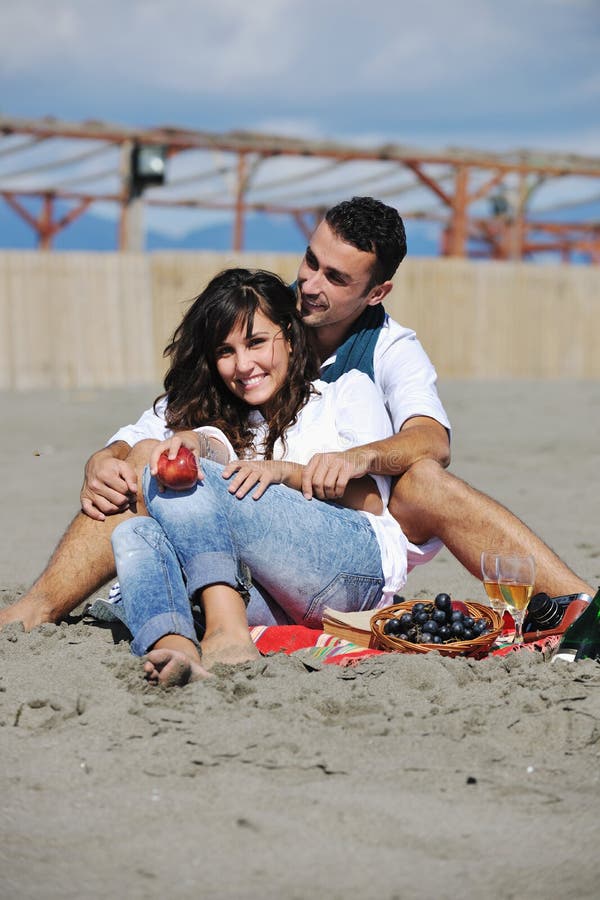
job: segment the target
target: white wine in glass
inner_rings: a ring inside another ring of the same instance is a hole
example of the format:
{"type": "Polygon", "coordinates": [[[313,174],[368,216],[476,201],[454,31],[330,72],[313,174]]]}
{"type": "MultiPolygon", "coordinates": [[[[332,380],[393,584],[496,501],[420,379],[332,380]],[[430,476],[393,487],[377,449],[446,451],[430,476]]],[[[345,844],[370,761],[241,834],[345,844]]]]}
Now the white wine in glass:
{"type": "Polygon", "coordinates": [[[514,643],[522,642],[522,626],[524,615],[532,595],[535,582],[535,561],[533,556],[527,555],[503,555],[498,557],[498,580],[501,594],[515,623],[515,632],[514,643]]]}
{"type": "Polygon", "coordinates": [[[498,561],[501,554],[498,550],[484,550],[481,555],[481,570],[484,588],[488,597],[491,608],[503,617],[506,605],[499,586],[498,579],[498,561]]]}

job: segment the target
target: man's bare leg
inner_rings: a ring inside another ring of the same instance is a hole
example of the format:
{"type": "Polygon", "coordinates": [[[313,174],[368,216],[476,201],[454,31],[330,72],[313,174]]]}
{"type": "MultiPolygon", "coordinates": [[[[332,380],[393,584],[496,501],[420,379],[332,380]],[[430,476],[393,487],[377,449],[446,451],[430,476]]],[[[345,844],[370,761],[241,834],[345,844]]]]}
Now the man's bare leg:
{"type": "MultiPolygon", "coordinates": [[[[82,513],[76,515],[58,544],[45,569],[33,585],[21,598],[0,611],[0,628],[12,622],[22,622],[27,631],[46,622],[57,622],[66,616],[91,594],[116,575],[111,542],[112,533],[118,524],[135,514],[146,514],[140,490],[134,512],[130,509],[108,517],[103,521],[96,520],[82,513]]],[[[142,470],[156,441],[141,441],[132,451],[128,458],[138,471],[142,470]]]]}
{"type": "Polygon", "coordinates": [[[111,534],[118,524],[131,516],[132,512],[126,512],[108,517],[104,522],[94,520],[82,513],[77,514],[61,539],[43,572],[28,591],[14,603],[0,611],[0,627],[19,620],[29,630],[45,622],[57,622],[67,615],[115,574],[114,560],[111,543],[111,534]]]}
{"type": "Polygon", "coordinates": [[[538,537],[525,524],[506,508],[488,496],[478,491],[431,460],[422,460],[413,465],[396,483],[389,506],[390,510],[411,542],[420,544],[435,536],[439,537],[450,551],[471,574],[481,580],[480,557],[482,550],[491,548],[513,553],[530,554],[535,557],[537,573],[535,591],[545,591],[551,596],[581,592],[593,594],[594,590],[581,579],[538,537]]]}

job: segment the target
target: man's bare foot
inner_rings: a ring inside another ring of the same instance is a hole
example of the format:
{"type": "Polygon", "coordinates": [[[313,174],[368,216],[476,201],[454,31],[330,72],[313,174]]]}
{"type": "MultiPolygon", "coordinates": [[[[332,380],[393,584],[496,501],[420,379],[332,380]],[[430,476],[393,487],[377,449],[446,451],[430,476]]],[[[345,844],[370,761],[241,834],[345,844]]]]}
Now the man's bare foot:
{"type": "Polygon", "coordinates": [[[193,681],[211,677],[204,667],[181,651],[166,648],[152,650],[148,653],[143,667],[148,681],[153,684],[160,684],[164,686],[181,686],[193,681]]]}
{"type": "Polygon", "coordinates": [[[29,631],[42,624],[55,621],[46,611],[43,604],[34,601],[24,596],[15,601],[8,606],[0,609],[0,630],[6,625],[16,622],[22,622],[25,631],[29,631]]]}
{"type": "Polygon", "coordinates": [[[261,658],[260,654],[250,637],[249,632],[241,633],[226,632],[221,629],[217,629],[209,634],[205,634],[201,642],[203,665],[209,670],[216,664],[236,665],[261,658]]]}

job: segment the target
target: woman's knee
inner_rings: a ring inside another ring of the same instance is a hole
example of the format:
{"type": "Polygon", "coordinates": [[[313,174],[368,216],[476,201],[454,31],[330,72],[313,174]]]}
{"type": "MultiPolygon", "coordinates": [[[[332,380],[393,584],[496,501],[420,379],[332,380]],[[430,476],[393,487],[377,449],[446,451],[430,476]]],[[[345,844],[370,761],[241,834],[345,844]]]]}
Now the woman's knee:
{"type": "Polygon", "coordinates": [[[223,491],[219,490],[214,478],[210,477],[186,491],[171,491],[161,492],[155,479],[149,476],[148,469],[144,476],[144,497],[149,515],[170,535],[181,533],[195,534],[207,528],[223,528],[225,516],[223,511],[224,501],[223,491]]]}
{"type": "Polygon", "coordinates": [[[111,537],[111,542],[115,555],[129,552],[138,547],[141,542],[156,548],[164,537],[164,533],[158,522],[148,517],[132,517],[119,524],[114,530],[111,537]]]}

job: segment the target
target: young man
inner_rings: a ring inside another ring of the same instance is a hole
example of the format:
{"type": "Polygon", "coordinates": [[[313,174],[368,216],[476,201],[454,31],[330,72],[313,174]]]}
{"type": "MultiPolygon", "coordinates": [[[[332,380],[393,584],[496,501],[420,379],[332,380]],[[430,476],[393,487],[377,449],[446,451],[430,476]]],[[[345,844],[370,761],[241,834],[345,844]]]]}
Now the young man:
{"type": "MultiPolygon", "coordinates": [[[[307,465],[303,482],[304,494],[330,500],[342,495],[348,480],[371,472],[397,476],[389,508],[412,544],[408,567],[429,560],[443,543],[472,575],[480,577],[480,551],[490,547],[535,555],[538,573],[535,588],[553,595],[581,592],[592,593],[591,588],[566,566],[528,527],[504,507],[449,473],[449,423],[437,394],[435,371],[413,332],[400,326],[384,314],[381,304],[392,288],[392,277],[407,251],[402,220],[395,210],[371,198],[354,198],[331,209],[313,234],[297,275],[300,310],[308,327],[312,328],[325,379],[330,380],[350,368],[359,368],[369,373],[382,393],[396,433],[388,439],[340,453],[318,454],[307,465]]],[[[115,574],[110,537],[117,523],[134,514],[138,484],[130,448],[143,437],[163,438],[164,424],[154,417],[142,418],[138,425],[119,430],[109,445],[92,455],[86,466],[79,513],[67,530],[42,575],[22,598],[0,612],[0,626],[16,619],[29,628],[47,621],[58,621],[115,574]]]]}
{"type": "MultiPolygon", "coordinates": [[[[398,476],[388,507],[414,546],[411,565],[429,558],[437,537],[472,574],[481,579],[480,558],[483,548],[499,547],[508,552],[531,554],[536,558],[538,572],[535,589],[554,595],[593,591],[558,558],[530,529],[507,509],[446,471],[450,456],[448,423],[435,390],[435,371],[413,334],[386,317],[373,352],[374,379],[382,391],[396,434],[387,440],[339,453],[321,455],[312,459],[304,472],[304,494],[332,499],[342,495],[348,480],[371,472],[398,476]]],[[[313,235],[297,276],[303,321],[314,329],[315,344],[325,368],[361,315],[371,307],[377,307],[391,290],[393,274],[406,253],[404,229],[396,211],[370,198],[355,198],[330,210],[313,235]]]]}

